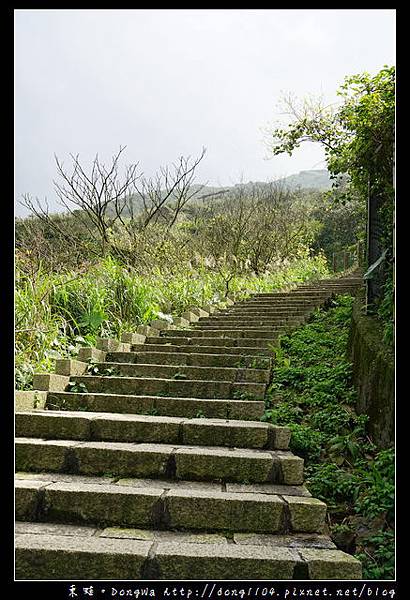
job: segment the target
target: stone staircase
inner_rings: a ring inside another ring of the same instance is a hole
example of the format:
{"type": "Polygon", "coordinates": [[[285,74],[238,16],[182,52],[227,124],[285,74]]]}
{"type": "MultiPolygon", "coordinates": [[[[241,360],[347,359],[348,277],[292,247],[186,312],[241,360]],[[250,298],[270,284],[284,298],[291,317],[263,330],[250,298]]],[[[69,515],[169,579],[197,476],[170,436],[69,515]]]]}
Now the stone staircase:
{"type": "Polygon", "coordinates": [[[290,429],[259,421],[264,411],[264,396],[270,379],[272,353],[267,346],[274,344],[279,334],[303,322],[312,310],[337,293],[353,293],[363,280],[355,275],[301,286],[287,293],[259,294],[213,314],[204,313],[190,329],[169,329],[123,350],[94,353],[93,374],[77,366],[78,373],[70,376],[78,391],[43,390],[44,408],[16,410],[16,579],[169,579],[253,579],[360,579],[362,565],[352,557],[338,550],[325,533],[326,504],[312,497],[303,484],[303,460],[289,452],[290,429]]]}

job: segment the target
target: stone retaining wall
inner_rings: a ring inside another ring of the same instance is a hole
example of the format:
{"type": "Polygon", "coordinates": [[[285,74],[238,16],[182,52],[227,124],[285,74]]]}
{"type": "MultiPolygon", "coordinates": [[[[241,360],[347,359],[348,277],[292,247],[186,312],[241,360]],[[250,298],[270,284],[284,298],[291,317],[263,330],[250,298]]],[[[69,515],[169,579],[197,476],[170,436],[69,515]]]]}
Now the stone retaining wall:
{"type": "Polygon", "coordinates": [[[353,381],[358,393],[356,409],[359,414],[365,414],[369,415],[368,431],[374,443],[381,448],[385,448],[394,443],[395,425],[395,368],[393,351],[383,343],[383,329],[377,320],[364,314],[362,298],[358,297],[354,304],[349,343],[349,358],[353,364],[353,381]]]}

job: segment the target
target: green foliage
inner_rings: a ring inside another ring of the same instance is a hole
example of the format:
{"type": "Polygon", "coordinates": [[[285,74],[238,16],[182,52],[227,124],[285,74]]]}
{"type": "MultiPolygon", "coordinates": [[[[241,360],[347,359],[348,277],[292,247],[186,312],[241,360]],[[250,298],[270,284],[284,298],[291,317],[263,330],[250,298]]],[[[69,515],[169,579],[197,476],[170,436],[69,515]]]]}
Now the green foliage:
{"type": "Polygon", "coordinates": [[[337,107],[324,107],[321,101],[305,100],[299,108],[292,99],[287,101],[293,120],[287,127],[274,129],[271,133],[273,140],[272,151],[274,155],[286,152],[290,154],[305,141],[319,142],[324,147],[328,168],[334,181],[333,198],[339,205],[334,211],[334,222],[324,213],[320,220],[322,227],[316,238],[316,244],[330,257],[329,253],[350,245],[355,241],[364,239],[363,218],[368,198],[378,197],[381,202],[379,213],[381,224],[377,235],[382,246],[387,252],[386,266],[384,276],[387,288],[379,308],[379,315],[385,324],[385,340],[393,343],[393,278],[392,274],[394,193],[393,180],[395,129],[395,67],[384,66],[374,77],[367,72],[347,77],[337,92],[341,102],[337,107]],[[343,211],[339,204],[346,204],[351,210],[343,211]],[[356,240],[352,239],[354,229],[357,236],[356,240]]]}
{"type": "Polygon", "coordinates": [[[374,517],[385,512],[386,518],[391,523],[394,519],[394,507],[395,489],[394,484],[395,462],[394,452],[391,448],[379,452],[375,457],[374,461],[363,465],[363,478],[366,488],[362,490],[358,498],[356,508],[357,512],[369,517],[374,517]]]}
{"type": "Polygon", "coordinates": [[[313,245],[314,249],[323,251],[329,262],[332,262],[333,254],[336,254],[337,261],[336,268],[343,266],[342,251],[349,251],[353,254],[357,253],[356,245],[358,241],[364,242],[366,233],[366,204],[357,194],[350,191],[348,199],[338,200],[343,196],[344,188],[332,191],[328,194],[322,194],[315,202],[312,216],[320,223],[320,228],[317,233],[313,245]]]}
{"type": "Polygon", "coordinates": [[[395,537],[393,531],[388,530],[381,531],[376,535],[371,536],[366,539],[366,551],[360,552],[355,555],[362,563],[364,572],[366,579],[373,579],[380,580],[392,578],[395,567],[395,537]]]}
{"type": "Polygon", "coordinates": [[[338,120],[343,131],[342,143],[330,154],[329,166],[331,173],[349,173],[351,179],[356,188],[366,194],[368,182],[370,177],[374,192],[387,193],[391,198],[392,192],[393,154],[395,114],[395,67],[385,67],[373,77],[368,72],[346,78],[338,93],[343,100],[342,106],[338,114],[338,120]]]}
{"type": "Polygon", "coordinates": [[[78,383],[74,381],[70,381],[66,387],[66,391],[78,393],[88,393],[88,391],[86,386],[83,382],[78,383]]]}
{"type": "MultiPolygon", "coordinates": [[[[40,264],[30,273],[27,267],[27,260],[18,253],[16,263],[16,389],[31,389],[33,372],[49,372],[53,370],[56,359],[76,356],[81,346],[94,345],[97,336],[119,338],[123,332],[136,330],[137,326],[168,315],[179,316],[191,306],[210,303],[222,305],[225,291],[225,282],[220,273],[201,265],[197,267],[185,262],[174,263],[178,268],[175,273],[165,269],[162,274],[158,269],[147,275],[140,275],[137,270],[110,257],[84,269],[61,271],[57,273],[49,272],[40,264]]],[[[299,282],[325,277],[328,273],[325,259],[320,256],[312,257],[307,256],[257,277],[246,272],[233,276],[231,282],[232,290],[240,297],[246,297],[251,293],[276,289],[299,282]]]]}
{"type": "Polygon", "coordinates": [[[384,285],[383,295],[380,303],[378,307],[378,316],[383,324],[384,333],[383,338],[386,343],[393,346],[394,340],[394,287],[392,267],[391,266],[387,273],[386,281],[384,285]]]}
{"type": "Polygon", "coordinates": [[[289,426],[292,432],[290,449],[305,459],[306,483],[312,495],[326,502],[336,541],[342,532],[353,539],[353,550],[363,562],[365,579],[377,577],[389,579],[394,575],[393,550],[394,504],[394,450],[390,449],[378,451],[366,434],[367,415],[356,415],[354,408],[356,393],[351,384],[351,366],[346,357],[346,353],[353,299],[348,296],[339,296],[324,310],[315,311],[309,323],[300,327],[290,335],[282,336],[277,347],[272,349],[275,356],[275,366],[271,385],[268,392],[264,420],[276,424],[289,426]],[[363,527],[371,533],[366,537],[361,534],[363,527]],[[374,519],[379,520],[375,534],[374,519]]]}
{"type": "Polygon", "coordinates": [[[296,108],[292,101],[288,101],[295,120],[286,129],[278,128],[271,132],[273,137],[273,154],[277,155],[285,152],[291,155],[304,141],[316,141],[324,146],[328,167],[332,178],[337,180],[338,175],[347,174],[353,186],[362,197],[366,197],[370,176],[374,191],[387,193],[391,198],[392,188],[395,100],[395,67],[385,67],[374,76],[364,73],[347,77],[337,92],[342,101],[337,108],[323,106],[320,101],[305,100],[301,107],[296,108]]]}

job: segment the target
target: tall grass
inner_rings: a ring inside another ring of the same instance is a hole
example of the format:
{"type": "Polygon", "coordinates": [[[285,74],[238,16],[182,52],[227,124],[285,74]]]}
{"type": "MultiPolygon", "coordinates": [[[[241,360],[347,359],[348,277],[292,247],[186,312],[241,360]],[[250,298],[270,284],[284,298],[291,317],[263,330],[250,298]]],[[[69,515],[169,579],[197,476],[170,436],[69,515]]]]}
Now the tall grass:
{"type": "MultiPolygon", "coordinates": [[[[44,372],[52,370],[56,358],[76,355],[82,345],[92,345],[98,337],[120,337],[123,332],[135,330],[137,326],[164,315],[179,316],[191,306],[209,303],[217,304],[223,301],[227,290],[227,279],[224,273],[207,269],[204,265],[195,267],[188,263],[180,265],[176,273],[155,271],[142,277],[134,270],[127,268],[112,258],[107,258],[84,272],[69,271],[57,274],[49,273],[40,266],[35,274],[27,275],[17,260],[16,267],[16,284],[15,303],[16,325],[16,385],[18,389],[31,389],[33,372],[44,372]]],[[[276,269],[259,276],[248,274],[233,275],[229,281],[228,291],[238,297],[245,297],[250,294],[278,289],[305,281],[329,276],[326,261],[322,256],[303,258],[286,265],[278,265],[276,269]]]]}

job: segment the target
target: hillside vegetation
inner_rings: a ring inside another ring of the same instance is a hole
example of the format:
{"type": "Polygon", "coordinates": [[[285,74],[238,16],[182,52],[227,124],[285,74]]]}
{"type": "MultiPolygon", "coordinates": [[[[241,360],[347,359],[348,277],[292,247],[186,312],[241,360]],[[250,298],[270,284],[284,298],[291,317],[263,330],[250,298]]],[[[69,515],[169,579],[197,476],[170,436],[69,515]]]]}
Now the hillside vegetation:
{"type": "Polygon", "coordinates": [[[276,359],[272,382],[267,397],[267,405],[264,420],[280,425],[287,425],[292,429],[291,449],[305,460],[306,484],[313,496],[326,502],[328,509],[328,524],[333,540],[340,549],[355,555],[363,562],[363,579],[390,579],[394,577],[394,522],[395,518],[394,469],[394,448],[378,450],[366,433],[367,416],[355,413],[356,392],[352,385],[352,367],[347,358],[348,350],[347,346],[352,312],[352,297],[340,296],[326,307],[315,312],[308,323],[289,335],[281,337],[279,347],[274,349],[276,359]]]}
{"type": "Polygon", "coordinates": [[[324,193],[316,190],[291,189],[280,182],[232,186],[225,194],[202,193],[194,178],[195,170],[205,152],[196,159],[181,159],[171,167],[162,168],[154,178],[147,180],[138,175],[136,165],[129,166],[120,174],[121,148],[108,167],[96,158],[89,173],[85,171],[77,157],[72,156],[71,171],[56,160],[60,182],[56,184],[56,193],[65,212],[51,215],[45,207],[28,196],[23,200],[33,215],[16,221],[16,351],[17,385],[19,389],[30,389],[33,371],[50,371],[56,358],[75,355],[82,344],[93,344],[97,336],[118,336],[158,317],[172,319],[193,305],[223,302],[228,294],[242,295],[281,288],[328,275],[332,252],[353,246],[363,232],[363,220],[360,205],[354,199],[344,210],[345,225],[329,210],[330,200],[324,193]]]}

